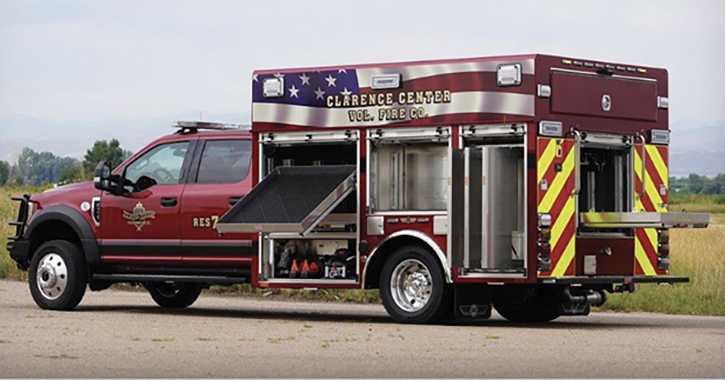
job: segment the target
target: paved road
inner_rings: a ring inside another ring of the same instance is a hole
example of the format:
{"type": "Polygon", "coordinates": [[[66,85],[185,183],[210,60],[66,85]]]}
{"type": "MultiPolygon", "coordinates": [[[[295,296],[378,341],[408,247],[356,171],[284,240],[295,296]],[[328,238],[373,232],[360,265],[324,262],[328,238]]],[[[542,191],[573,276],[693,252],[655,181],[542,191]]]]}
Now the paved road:
{"type": "Polygon", "coordinates": [[[600,313],[586,317],[563,318],[544,326],[518,326],[509,324],[497,316],[482,325],[420,326],[394,324],[386,315],[381,306],[279,301],[205,295],[190,309],[169,312],[156,307],[146,293],[117,291],[89,292],[75,312],[42,311],[35,306],[24,282],[0,281],[0,377],[398,377],[725,377],[725,318],[676,316],[638,313],[626,314],[600,313]]]}

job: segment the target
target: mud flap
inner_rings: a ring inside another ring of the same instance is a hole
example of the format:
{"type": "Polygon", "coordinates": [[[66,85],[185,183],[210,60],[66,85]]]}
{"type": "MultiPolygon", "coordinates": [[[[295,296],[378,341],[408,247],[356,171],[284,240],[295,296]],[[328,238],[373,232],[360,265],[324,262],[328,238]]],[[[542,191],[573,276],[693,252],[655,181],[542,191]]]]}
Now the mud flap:
{"type": "Polygon", "coordinates": [[[454,314],[456,319],[475,320],[482,320],[489,319],[491,315],[491,290],[489,286],[484,284],[463,284],[459,283],[454,285],[454,306],[455,312],[454,314]]]}

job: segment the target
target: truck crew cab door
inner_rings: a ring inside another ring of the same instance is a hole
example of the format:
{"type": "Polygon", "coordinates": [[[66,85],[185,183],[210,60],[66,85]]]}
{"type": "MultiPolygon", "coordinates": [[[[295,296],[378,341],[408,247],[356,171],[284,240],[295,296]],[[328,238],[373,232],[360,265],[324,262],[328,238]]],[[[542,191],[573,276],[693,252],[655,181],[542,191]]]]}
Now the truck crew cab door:
{"type": "Polygon", "coordinates": [[[250,171],[252,151],[251,140],[247,137],[228,137],[200,139],[192,161],[190,175],[182,196],[180,221],[182,237],[181,243],[183,260],[197,266],[221,266],[250,267],[253,253],[252,248],[252,234],[220,234],[216,225],[219,218],[248,193],[252,186],[250,171]]]}
{"type": "Polygon", "coordinates": [[[119,168],[118,173],[125,173],[125,178],[136,184],[147,184],[139,187],[127,186],[124,195],[113,195],[107,192],[102,193],[100,216],[101,246],[102,260],[109,263],[144,264],[158,265],[180,263],[180,233],[179,214],[182,194],[192,150],[192,140],[167,142],[151,147],[123,167],[119,168]]]}

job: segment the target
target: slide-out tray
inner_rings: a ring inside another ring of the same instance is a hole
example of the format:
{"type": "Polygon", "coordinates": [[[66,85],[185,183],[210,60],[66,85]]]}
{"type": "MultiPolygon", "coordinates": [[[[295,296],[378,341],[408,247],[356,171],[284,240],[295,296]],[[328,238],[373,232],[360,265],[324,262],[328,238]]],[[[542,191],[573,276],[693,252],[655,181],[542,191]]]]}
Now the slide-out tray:
{"type": "Polygon", "coordinates": [[[705,228],[709,223],[709,214],[705,213],[696,213],[678,212],[666,213],[644,212],[585,212],[581,214],[581,225],[585,227],[600,228],[691,228],[705,228]]]}
{"type": "Polygon", "coordinates": [[[305,234],[312,230],[349,194],[355,189],[356,173],[356,166],[348,165],[318,166],[277,167],[220,219],[216,226],[220,233],[283,232],[305,234]]]}

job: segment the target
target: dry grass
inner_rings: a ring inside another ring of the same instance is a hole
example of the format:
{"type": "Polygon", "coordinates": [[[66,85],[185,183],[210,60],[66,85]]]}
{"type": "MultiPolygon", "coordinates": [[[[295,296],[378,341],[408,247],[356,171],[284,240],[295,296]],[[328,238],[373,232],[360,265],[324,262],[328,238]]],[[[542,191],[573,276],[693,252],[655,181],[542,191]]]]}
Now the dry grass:
{"type": "Polygon", "coordinates": [[[711,225],[706,229],[671,229],[670,243],[671,275],[690,277],[690,283],[665,286],[650,284],[638,285],[636,293],[612,295],[602,309],[621,311],[645,311],[675,314],[725,315],[725,214],[711,214],[711,225]]]}

